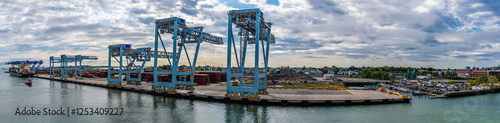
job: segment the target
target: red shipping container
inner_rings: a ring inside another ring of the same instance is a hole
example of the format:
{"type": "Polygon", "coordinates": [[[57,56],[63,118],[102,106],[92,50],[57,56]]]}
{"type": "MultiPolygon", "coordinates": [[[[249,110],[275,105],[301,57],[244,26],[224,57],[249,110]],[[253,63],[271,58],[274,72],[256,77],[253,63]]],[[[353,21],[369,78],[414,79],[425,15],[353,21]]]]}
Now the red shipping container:
{"type": "Polygon", "coordinates": [[[158,75],[158,80],[156,81],[161,82],[171,82],[172,81],[172,77],[171,76],[173,75],[169,74],[166,74],[168,75],[158,75]]]}
{"type": "Polygon", "coordinates": [[[227,74],[225,73],[221,73],[221,82],[227,82],[227,74]]]}
{"type": "Polygon", "coordinates": [[[219,71],[199,71],[200,74],[209,74],[210,76],[210,83],[217,83],[221,81],[221,75],[219,71]]]}
{"type": "Polygon", "coordinates": [[[102,71],[100,72],[99,73],[99,77],[102,78],[107,78],[108,72],[109,71],[102,71]]]}
{"type": "Polygon", "coordinates": [[[194,77],[194,82],[199,84],[200,85],[204,85],[208,84],[210,79],[210,75],[208,74],[195,74],[194,77]]]}
{"type": "Polygon", "coordinates": [[[87,78],[93,78],[93,75],[89,74],[82,74],[82,77],[87,78]]]}
{"type": "Polygon", "coordinates": [[[138,78],[138,73],[130,73],[130,78],[138,78]]]}
{"type": "Polygon", "coordinates": [[[152,72],[143,72],[142,74],[141,72],[141,77],[142,81],[151,82],[152,82],[154,78],[153,79],[154,73],[152,72]]]}
{"type": "MultiPolygon", "coordinates": [[[[99,77],[102,78],[107,78],[108,76],[108,72],[106,71],[103,71],[99,72],[99,77]]],[[[115,74],[116,73],[111,73],[111,76],[114,76],[115,74]]]]}
{"type": "Polygon", "coordinates": [[[157,77],[158,80],[156,81],[161,82],[167,82],[167,75],[158,75],[158,79],[157,77]]]}

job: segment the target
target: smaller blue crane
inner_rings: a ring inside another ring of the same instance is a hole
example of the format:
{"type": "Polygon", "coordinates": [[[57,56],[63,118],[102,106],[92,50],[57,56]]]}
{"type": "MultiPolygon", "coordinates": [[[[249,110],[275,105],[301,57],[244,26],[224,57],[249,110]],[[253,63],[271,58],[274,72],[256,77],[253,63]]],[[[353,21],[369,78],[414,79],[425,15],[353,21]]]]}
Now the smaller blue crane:
{"type": "Polygon", "coordinates": [[[55,74],[55,70],[60,70],[60,75],[61,79],[66,79],[71,72],[77,79],[81,79],[82,71],[85,71],[82,66],[81,64],[83,60],[96,60],[98,59],[97,56],[91,56],[73,55],[68,55],[64,54],[59,57],[50,56],[50,65],[49,63],[50,70],[50,77],[52,78],[56,76],[55,74]],[[55,68],[55,63],[59,63],[61,65],[57,68],[56,66],[55,68]],[[74,66],[70,66],[69,63],[71,63],[73,62],[75,63],[74,66]]]}

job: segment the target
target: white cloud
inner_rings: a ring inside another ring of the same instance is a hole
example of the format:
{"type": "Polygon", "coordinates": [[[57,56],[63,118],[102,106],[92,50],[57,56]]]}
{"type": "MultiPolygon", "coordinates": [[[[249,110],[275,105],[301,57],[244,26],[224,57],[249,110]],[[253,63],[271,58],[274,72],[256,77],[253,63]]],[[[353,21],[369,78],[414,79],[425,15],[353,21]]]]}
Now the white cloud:
{"type": "MultiPolygon", "coordinates": [[[[103,56],[96,64],[105,66],[106,46],[111,44],[122,43],[129,43],[136,47],[152,47],[154,32],[152,21],[156,19],[176,16],[186,19],[189,26],[205,26],[205,31],[226,39],[227,31],[227,11],[242,7],[252,7],[261,8],[266,20],[274,23],[272,30],[278,40],[271,48],[271,65],[278,66],[285,61],[291,65],[302,66],[348,66],[352,65],[361,66],[376,66],[393,65],[397,66],[422,65],[462,68],[463,65],[473,62],[487,66],[499,60],[494,54],[498,52],[499,45],[496,41],[500,36],[496,35],[500,29],[500,17],[495,11],[488,8],[488,4],[474,1],[467,1],[427,0],[423,2],[417,0],[407,1],[396,1],[376,0],[372,1],[356,0],[280,0],[278,6],[266,4],[267,0],[240,0],[231,5],[226,1],[217,0],[195,1],[174,0],[170,1],[138,0],[135,4],[127,1],[34,1],[28,2],[2,1],[0,5],[0,39],[0,52],[8,52],[12,54],[2,54],[0,61],[23,59],[41,59],[48,60],[49,55],[72,54],[86,54],[103,56]],[[308,60],[318,60],[318,63],[312,64],[308,60]],[[442,64],[448,62],[455,62],[458,64],[442,64]],[[18,51],[19,48],[26,48],[26,51],[18,51]]],[[[205,43],[199,60],[216,65],[225,64],[226,46],[214,46],[205,43]]],[[[165,35],[163,39],[171,43],[170,35],[165,35]]]]}

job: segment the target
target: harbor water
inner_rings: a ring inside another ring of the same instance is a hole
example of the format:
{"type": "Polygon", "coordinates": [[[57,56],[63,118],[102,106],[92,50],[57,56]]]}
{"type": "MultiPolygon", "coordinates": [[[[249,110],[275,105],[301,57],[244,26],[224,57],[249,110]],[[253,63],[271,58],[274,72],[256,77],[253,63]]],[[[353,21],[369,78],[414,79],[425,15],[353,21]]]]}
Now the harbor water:
{"type": "Polygon", "coordinates": [[[173,122],[180,123],[185,122],[189,123],[194,122],[307,122],[354,122],[358,123],[389,122],[404,122],[409,123],[432,122],[500,122],[500,93],[464,97],[431,99],[426,96],[413,96],[411,103],[376,105],[332,106],[290,107],[236,104],[174,98],[105,88],[34,78],[32,86],[28,86],[24,83],[29,79],[12,77],[7,73],[0,73],[0,121],[6,123],[19,122],[173,122]],[[78,115],[74,114],[58,115],[17,115],[16,110],[25,108],[29,109],[33,108],[39,110],[46,108],[54,109],[95,108],[123,108],[123,112],[119,115],[78,115]]]}

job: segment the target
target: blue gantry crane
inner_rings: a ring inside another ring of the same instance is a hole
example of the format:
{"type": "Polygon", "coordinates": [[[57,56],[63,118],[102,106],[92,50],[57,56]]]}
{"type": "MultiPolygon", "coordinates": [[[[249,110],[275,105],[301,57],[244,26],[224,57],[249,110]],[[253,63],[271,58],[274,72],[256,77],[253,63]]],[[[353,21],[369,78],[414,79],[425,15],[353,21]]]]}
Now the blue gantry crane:
{"type": "Polygon", "coordinates": [[[245,10],[233,10],[228,12],[228,38],[227,61],[227,92],[226,97],[249,98],[260,98],[259,94],[268,94],[267,89],[267,78],[269,54],[269,45],[275,43],[275,38],[273,34],[271,34],[271,30],[272,22],[266,22],[263,16],[263,12],[259,9],[247,9],[245,10]],[[243,74],[245,67],[245,62],[248,44],[255,44],[255,54],[254,77],[254,85],[244,85],[243,74]],[[239,53],[237,52],[233,34],[233,23],[237,29],[239,28],[238,36],[240,37],[240,49],[239,53]],[[232,53],[232,48],[234,48],[235,55],[237,64],[237,69],[232,71],[231,67],[232,53]],[[262,71],[259,71],[259,50],[262,49],[262,54],[264,63],[264,67],[262,71]],[[239,82],[239,86],[232,86],[231,78],[235,78],[239,82]],[[260,49],[259,41],[262,47],[260,49]],[[262,82],[262,85],[258,84],[262,82]],[[238,58],[238,54],[240,55],[238,58]]]}
{"type": "Polygon", "coordinates": [[[155,21],[155,34],[154,73],[154,79],[153,89],[157,91],[176,92],[176,89],[180,89],[193,90],[195,67],[198,55],[199,48],[201,43],[204,42],[221,45],[223,44],[222,38],[203,32],[203,27],[188,27],[186,24],[184,19],[176,17],[169,18],[159,19],[155,21]],[[162,39],[160,34],[165,34],[163,33],[168,33],[173,34],[172,40],[173,38],[172,53],[173,55],[172,62],[169,58],[168,61],[171,67],[171,71],[158,71],[158,61],[156,58],[160,55],[158,51],[160,50],[158,47],[159,43],[161,43],[164,52],[166,52],[165,46],[162,39]],[[178,65],[180,60],[181,54],[184,49],[189,66],[189,70],[185,71],[181,70],[178,70],[179,66],[178,65]],[[196,43],[195,52],[194,57],[192,63],[191,62],[185,44],[196,43]],[[158,82],[158,75],[171,75],[171,82],[158,82]],[[189,81],[188,81],[187,77],[189,77],[189,81]]]}
{"type": "Polygon", "coordinates": [[[43,60],[28,60],[24,61],[11,61],[4,63],[7,65],[11,65],[15,66],[16,65],[20,65],[24,63],[27,65],[28,65],[29,71],[32,73],[37,74],[38,71],[41,65],[44,63],[43,60]]]}
{"type": "MultiPolygon", "coordinates": [[[[115,45],[109,45],[108,68],[108,85],[122,86],[122,73],[126,73],[127,83],[128,84],[141,85],[141,74],[144,68],[146,62],[151,60],[152,54],[154,53],[151,49],[151,47],[132,49],[130,44],[119,44],[115,45]],[[118,69],[112,69],[112,57],[117,61],[118,65],[118,69]],[[118,73],[118,77],[112,77],[111,74],[114,73],[118,73]],[[136,74],[138,77],[132,77],[131,74],[136,74]]],[[[164,52],[159,52],[158,58],[172,58],[172,53],[164,52]]]]}
{"type": "Polygon", "coordinates": [[[81,77],[82,71],[86,71],[84,70],[81,64],[83,60],[96,60],[98,59],[97,56],[91,56],[73,55],[68,55],[64,54],[59,57],[50,56],[50,65],[49,63],[50,70],[50,77],[52,78],[56,76],[55,74],[55,70],[60,70],[60,75],[61,79],[66,79],[68,76],[69,72],[74,72],[73,74],[77,79],[81,79],[81,77]],[[71,63],[73,62],[75,63],[74,66],[70,66],[69,63],[71,63]],[[58,63],[61,65],[58,67],[56,67],[55,64],[58,63]]]}

